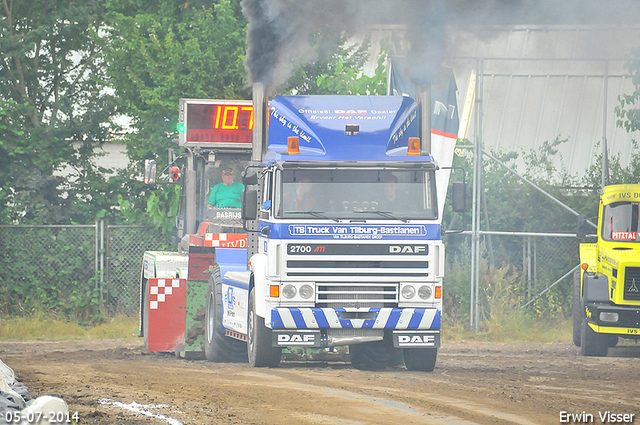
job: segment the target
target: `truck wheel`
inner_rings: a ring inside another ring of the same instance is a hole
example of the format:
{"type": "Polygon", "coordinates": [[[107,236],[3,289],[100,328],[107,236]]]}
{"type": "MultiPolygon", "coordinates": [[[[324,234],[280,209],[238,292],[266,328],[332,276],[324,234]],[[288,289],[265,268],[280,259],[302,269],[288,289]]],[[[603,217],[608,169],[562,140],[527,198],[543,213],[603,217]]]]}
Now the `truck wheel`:
{"type": "Polygon", "coordinates": [[[222,335],[222,321],[223,311],[222,284],[220,276],[220,269],[216,267],[209,280],[209,285],[207,293],[205,325],[205,336],[204,346],[206,359],[211,362],[247,362],[245,344],[240,341],[235,340],[222,335]]]}
{"type": "Polygon", "coordinates": [[[402,350],[395,349],[390,342],[383,340],[381,341],[370,342],[352,345],[349,345],[349,353],[352,366],[357,369],[362,370],[379,370],[391,366],[397,366],[403,363],[402,350]]]}
{"type": "Polygon", "coordinates": [[[609,349],[610,348],[616,347],[619,341],[619,337],[615,335],[608,335],[607,341],[609,349]]]}
{"type": "Polygon", "coordinates": [[[437,348],[415,348],[411,349],[404,349],[404,353],[405,365],[408,370],[415,371],[431,372],[434,370],[437,358],[437,348]]]}
{"type": "Polygon", "coordinates": [[[573,341],[576,346],[581,346],[581,329],[583,314],[582,304],[580,294],[580,277],[581,269],[577,269],[579,270],[574,271],[573,280],[573,305],[572,310],[573,332],[573,341]]]}
{"type": "Polygon", "coordinates": [[[581,355],[586,356],[606,357],[608,350],[608,342],[604,335],[600,335],[592,330],[588,325],[587,319],[585,317],[582,322],[581,331],[581,355]]]}
{"type": "Polygon", "coordinates": [[[248,318],[248,332],[247,351],[249,362],[252,367],[276,367],[280,361],[283,350],[279,347],[272,347],[271,334],[271,330],[265,326],[264,318],[257,315],[255,311],[255,289],[252,288],[249,295],[248,318]]]}

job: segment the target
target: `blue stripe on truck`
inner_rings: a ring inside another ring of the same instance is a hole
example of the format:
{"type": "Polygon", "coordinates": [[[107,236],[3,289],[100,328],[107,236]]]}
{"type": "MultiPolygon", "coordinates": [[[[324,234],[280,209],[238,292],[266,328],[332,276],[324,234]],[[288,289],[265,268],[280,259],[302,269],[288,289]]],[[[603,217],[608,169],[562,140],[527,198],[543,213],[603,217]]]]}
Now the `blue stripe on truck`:
{"type": "Polygon", "coordinates": [[[362,308],[358,309],[336,308],[273,308],[271,312],[271,328],[276,329],[322,329],[335,328],[382,329],[404,329],[408,330],[429,329],[439,329],[441,325],[441,313],[440,309],[409,308],[405,309],[397,308],[362,308]],[[375,319],[340,319],[343,312],[375,313],[375,319]],[[408,323],[403,324],[399,321],[404,313],[411,312],[411,317],[408,323]],[[380,323],[382,317],[388,317],[384,323],[380,323]],[[307,324],[305,317],[312,322],[307,324]]]}

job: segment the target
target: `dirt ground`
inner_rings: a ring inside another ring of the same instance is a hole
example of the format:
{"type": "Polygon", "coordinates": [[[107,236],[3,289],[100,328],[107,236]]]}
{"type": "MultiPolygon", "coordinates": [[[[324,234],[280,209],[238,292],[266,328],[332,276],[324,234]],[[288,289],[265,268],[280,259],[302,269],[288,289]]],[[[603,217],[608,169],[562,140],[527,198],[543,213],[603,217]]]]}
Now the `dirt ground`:
{"type": "Polygon", "coordinates": [[[597,412],[634,415],[634,423],[640,423],[640,345],[613,347],[606,358],[580,358],[578,348],[569,344],[506,344],[467,342],[444,342],[433,373],[409,372],[403,366],[375,372],[356,370],[340,356],[321,361],[284,360],[278,368],[251,368],[246,364],[217,364],[199,360],[184,360],[168,354],[145,354],[142,339],[58,342],[0,342],[0,359],[13,368],[34,397],[47,394],[62,397],[73,412],[77,411],[82,424],[400,424],[563,424],[562,412],[593,414],[592,423],[603,423],[597,412]]]}

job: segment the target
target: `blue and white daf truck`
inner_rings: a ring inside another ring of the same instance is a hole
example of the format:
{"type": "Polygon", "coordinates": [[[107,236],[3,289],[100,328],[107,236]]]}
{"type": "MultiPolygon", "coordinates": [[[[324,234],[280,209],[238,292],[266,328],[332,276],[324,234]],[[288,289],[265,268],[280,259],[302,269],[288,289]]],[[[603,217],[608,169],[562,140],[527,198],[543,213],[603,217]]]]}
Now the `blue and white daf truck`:
{"type": "MultiPolygon", "coordinates": [[[[215,263],[210,269],[204,316],[204,352],[209,361],[228,361],[246,354],[252,367],[275,367],[280,361],[283,347],[324,348],[346,346],[355,367],[374,368],[404,362],[408,370],[432,371],[435,367],[440,338],[445,257],[439,213],[437,194],[438,163],[425,151],[421,133],[421,106],[408,96],[277,96],[267,105],[261,91],[254,88],[251,159],[243,173],[244,190],[241,209],[242,231],[248,235],[246,246],[215,248],[215,263]]],[[[456,139],[456,135],[433,129],[427,137],[444,137],[456,139]]],[[[454,194],[453,198],[465,200],[463,194],[454,194]]],[[[204,240],[219,237],[205,234],[204,240]]]]}

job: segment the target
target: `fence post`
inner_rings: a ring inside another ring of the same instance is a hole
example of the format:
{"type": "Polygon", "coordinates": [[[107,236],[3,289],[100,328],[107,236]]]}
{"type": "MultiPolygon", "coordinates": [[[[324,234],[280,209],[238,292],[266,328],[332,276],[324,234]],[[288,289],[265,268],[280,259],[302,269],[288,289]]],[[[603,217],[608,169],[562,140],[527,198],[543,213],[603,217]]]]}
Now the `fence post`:
{"type": "Polygon", "coordinates": [[[533,237],[533,285],[534,291],[538,291],[538,282],[537,275],[538,277],[537,260],[537,243],[538,237],[534,236],[533,237]]]}
{"type": "Polygon", "coordinates": [[[110,306],[111,298],[110,283],[111,253],[111,249],[110,238],[111,240],[109,221],[110,220],[106,219],[105,244],[105,272],[106,298],[106,305],[110,306]]]}
{"type": "Polygon", "coordinates": [[[100,290],[100,300],[104,302],[104,295],[103,291],[104,285],[104,271],[105,267],[104,258],[104,241],[105,237],[104,232],[104,219],[100,219],[100,246],[99,250],[100,254],[100,278],[99,282],[100,290]]]}
{"type": "MultiPolygon", "coordinates": [[[[94,270],[96,274],[100,271],[99,256],[100,237],[99,230],[99,222],[100,221],[96,220],[94,229],[95,231],[95,240],[94,261],[94,270]]],[[[97,281],[96,285],[96,289],[99,284],[97,281]]]]}

